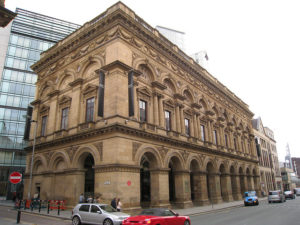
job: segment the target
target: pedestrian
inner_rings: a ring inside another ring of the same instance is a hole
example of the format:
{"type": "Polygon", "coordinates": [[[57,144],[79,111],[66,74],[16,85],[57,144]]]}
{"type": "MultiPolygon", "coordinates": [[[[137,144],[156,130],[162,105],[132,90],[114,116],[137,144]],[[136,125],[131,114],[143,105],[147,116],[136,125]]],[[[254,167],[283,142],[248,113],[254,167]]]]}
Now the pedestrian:
{"type": "Polygon", "coordinates": [[[88,203],[93,203],[93,199],[90,195],[87,200],[88,203]]]}
{"type": "Polygon", "coordinates": [[[79,198],[79,203],[84,203],[85,201],[83,193],[82,192],[79,198]]]}
{"type": "Polygon", "coordinates": [[[119,213],[122,209],[122,204],[120,200],[120,198],[118,198],[117,201],[117,210],[119,213]]]}
{"type": "Polygon", "coordinates": [[[117,209],[117,205],[116,198],[113,198],[111,202],[111,206],[115,209],[117,209]]]}

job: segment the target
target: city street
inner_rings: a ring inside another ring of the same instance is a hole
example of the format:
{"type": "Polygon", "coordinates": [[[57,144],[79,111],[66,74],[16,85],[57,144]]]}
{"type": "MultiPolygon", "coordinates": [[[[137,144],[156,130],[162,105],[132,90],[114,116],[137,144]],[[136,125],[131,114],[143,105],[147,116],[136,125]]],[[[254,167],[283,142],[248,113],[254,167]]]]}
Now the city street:
{"type": "Polygon", "coordinates": [[[261,202],[259,206],[253,206],[241,207],[230,209],[225,209],[219,212],[208,213],[200,215],[190,216],[193,225],[296,225],[300,224],[299,219],[300,221],[300,196],[294,200],[288,200],[284,203],[274,203],[270,204],[266,202],[268,201],[261,202]]]}
{"type": "MultiPolygon", "coordinates": [[[[22,213],[21,216],[20,224],[29,225],[69,225],[71,224],[71,220],[66,220],[58,218],[40,215],[33,214],[27,213],[22,213]]],[[[0,224],[3,225],[9,225],[16,224],[17,212],[17,211],[8,207],[4,206],[0,206],[0,224]]]]}

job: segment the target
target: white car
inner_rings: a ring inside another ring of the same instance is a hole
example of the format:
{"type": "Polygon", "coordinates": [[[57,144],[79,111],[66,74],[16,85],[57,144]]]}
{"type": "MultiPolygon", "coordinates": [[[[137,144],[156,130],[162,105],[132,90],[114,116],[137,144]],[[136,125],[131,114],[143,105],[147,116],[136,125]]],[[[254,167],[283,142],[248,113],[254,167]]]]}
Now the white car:
{"type": "Polygon", "coordinates": [[[286,201],[285,197],[282,192],[281,190],[276,190],[274,191],[269,191],[268,200],[269,203],[277,202],[281,202],[281,203],[286,201]]]}
{"type": "Polygon", "coordinates": [[[80,225],[81,223],[86,224],[91,224],[112,225],[121,225],[123,220],[128,218],[130,215],[120,212],[113,208],[109,205],[105,204],[91,203],[80,203],[82,204],[77,204],[73,210],[72,211],[72,225],[80,225]]]}

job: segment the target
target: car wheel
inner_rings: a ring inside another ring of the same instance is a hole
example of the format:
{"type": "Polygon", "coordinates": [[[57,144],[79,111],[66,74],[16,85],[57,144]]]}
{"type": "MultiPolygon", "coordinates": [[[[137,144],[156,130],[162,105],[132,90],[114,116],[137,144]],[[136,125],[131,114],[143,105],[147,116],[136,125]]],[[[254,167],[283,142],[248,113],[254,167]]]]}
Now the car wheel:
{"type": "Polygon", "coordinates": [[[271,204],[271,201],[269,201],[269,204],[271,204]]]}
{"type": "Polygon", "coordinates": [[[105,219],[103,223],[103,225],[113,225],[113,222],[109,219],[105,219]]]}
{"type": "Polygon", "coordinates": [[[73,217],[72,221],[72,225],[80,225],[81,223],[80,218],[78,216],[74,216],[76,217],[73,217]]]}
{"type": "Polygon", "coordinates": [[[244,206],[247,206],[246,202],[245,204],[244,202],[244,206]]]}
{"type": "Polygon", "coordinates": [[[189,221],[187,219],[184,223],[184,225],[190,225],[189,221]]]}

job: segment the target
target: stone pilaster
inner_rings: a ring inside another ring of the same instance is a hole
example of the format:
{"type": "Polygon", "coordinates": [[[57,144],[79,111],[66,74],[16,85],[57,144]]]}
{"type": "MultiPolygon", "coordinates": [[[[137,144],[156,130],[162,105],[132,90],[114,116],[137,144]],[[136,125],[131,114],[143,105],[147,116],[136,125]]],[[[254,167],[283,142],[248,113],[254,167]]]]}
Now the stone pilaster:
{"type": "Polygon", "coordinates": [[[229,174],[222,174],[220,178],[221,182],[221,187],[223,200],[228,202],[229,201],[233,201],[232,191],[231,178],[229,174]]]}
{"type": "Polygon", "coordinates": [[[185,170],[181,170],[183,171],[174,171],[175,185],[176,188],[175,193],[175,204],[177,207],[184,208],[188,208],[193,206],[193,204],[191,200],[191,196],[190,179],[190,175],[189,171],[185,170]]]}
{"type": "Polygon", "coordinates": [[[223,202],[221,195],[220,178],[220,174],[218,173],[211,173],[207,175],[209,176],[208,180],[209,184],[208,184],[210,196],[211,201],[216,204],[223,202]]]}
{"type": "MultiPolygon", "coordinates": [[[[159,106],[159,123],[160,127],[165,127],[165,119],[163,105],[163,96],[159,96],[158,104],[159,106]]],[[[171,119],[172,121],[172,118],[171,119]]]]}
{"type": "Polygon", "coordinates": [[[156,169],[152,169],[150,170],[151,178],[151,207],[168,207],[170,206],[169,199],[169,188],[168,190],[169,184],[169,169],[162,170],[156,169]]]}
{"type": "Polygon", "coordinates": [[[153,117],[154,121],[153,119],[155,125],[159,125],[159,118],[158,103],[158,94],[156,93],[154,93],[153,98],[153,117]]]}

